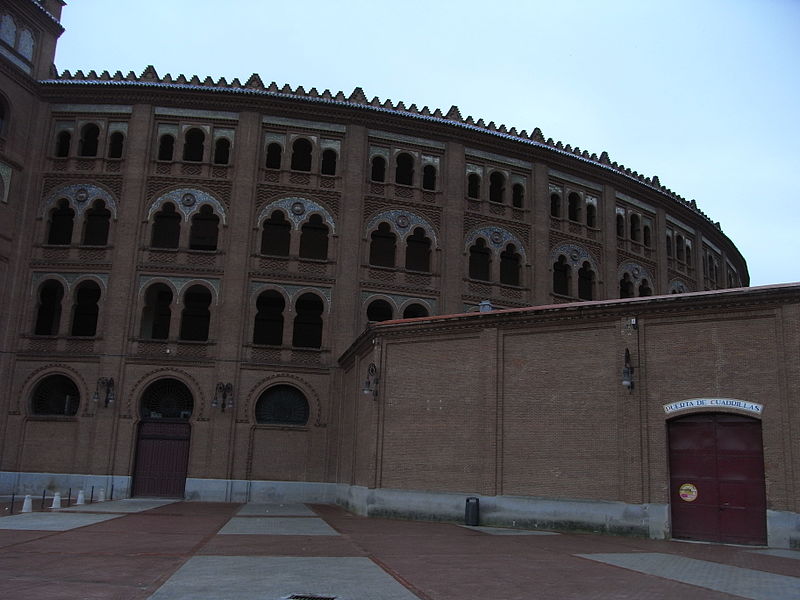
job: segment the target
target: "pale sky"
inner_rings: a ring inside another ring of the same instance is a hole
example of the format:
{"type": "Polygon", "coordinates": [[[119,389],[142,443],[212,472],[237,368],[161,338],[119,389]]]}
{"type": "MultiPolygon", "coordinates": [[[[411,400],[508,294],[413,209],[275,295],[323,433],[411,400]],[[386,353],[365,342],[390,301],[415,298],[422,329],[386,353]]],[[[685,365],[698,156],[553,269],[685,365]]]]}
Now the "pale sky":
{"type": "Polygon", "coordinates": [[[600,154],[605,149],[613,160],[648,176],[658,175],[663,185],[692,200],[731,238],[748,262],[752,286],[800,280],[800,192],[793,183],[800,173],[800,0],[541,1],[407,0],[400,2],[345,0],[274,2],[267,0],[141,0],[125,3],[102,0],[69,0],[61,18],[65,29],[56,58],[58,70],[142,72],[149,63],[163,74],[247,80],[256,71],[265,83],[349,92],[361,85],[367,96],[446,110],[454,104],[466,115],[529,131],[538,126],[545,136],[600,154]]]}

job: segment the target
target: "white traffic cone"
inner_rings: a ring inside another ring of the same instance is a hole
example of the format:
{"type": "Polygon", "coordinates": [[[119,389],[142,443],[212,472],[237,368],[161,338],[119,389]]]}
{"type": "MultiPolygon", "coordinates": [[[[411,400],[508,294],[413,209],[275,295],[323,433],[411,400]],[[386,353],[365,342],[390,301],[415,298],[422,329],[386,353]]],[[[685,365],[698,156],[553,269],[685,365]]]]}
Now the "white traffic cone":
{"type": "Polygon", "coordinates": [[[30,495],[26,495],[23,504],[21,511],[23,513],[28,513],[33,512],[32,509],[32,499],[30,495]]]}
{"type": "Polygon", "coordinates": [[[106,500],[105,495],[105,488],[101,487],[99,489],[97,502],[102,502],[106,500]]]}
{"type": "Polygon", "coordinates": [[[57,492],[54,495],[51,507],[49,508],[54,509],[61,509],[61,494],[57,492]]]}
{"type": "Polygon", "coordinates": [[[79,490],[76,502],[74,503],[77,505],[84,505],[85,503],[85,495],[83,490],[79,490]]]}

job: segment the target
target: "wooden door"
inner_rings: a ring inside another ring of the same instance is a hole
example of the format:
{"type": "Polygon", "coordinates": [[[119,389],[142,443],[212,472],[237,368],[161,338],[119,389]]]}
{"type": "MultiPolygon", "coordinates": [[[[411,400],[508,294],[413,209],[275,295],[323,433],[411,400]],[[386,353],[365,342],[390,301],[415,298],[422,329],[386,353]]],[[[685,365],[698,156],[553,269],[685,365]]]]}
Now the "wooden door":
{"type": "Polygon", "coordinates": [[[188,463],[190,435],[190,426],[187,422],[143,421],[139,425],[133,483],[132,496],[176,497],[181,499],[184,494],[188,463]]]}
{"type": "Polygon", "coordinates": [[[670,463],[670,495],[673,537],[678,538],[740,544],[766,545],[766,502],[761,424],[758,420],[738,415],[718,413],[704,413],[673,419],[668,424],[670,463]]]}

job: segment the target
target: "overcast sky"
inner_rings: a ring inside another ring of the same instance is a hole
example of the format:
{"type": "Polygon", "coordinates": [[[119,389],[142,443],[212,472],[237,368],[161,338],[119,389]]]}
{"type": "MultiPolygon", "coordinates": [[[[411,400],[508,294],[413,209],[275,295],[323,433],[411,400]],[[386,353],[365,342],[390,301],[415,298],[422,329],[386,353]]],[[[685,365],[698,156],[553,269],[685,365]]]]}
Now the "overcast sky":
{"type": "Polygon", "coordinates": [[[139,0],[125,3],[102,0],[68,0],[61,19],[65,28],[55,61],[59,70],[142,71],[151,63],[162,77],[164,73],[246,79],[256,71],[264,81],[349,93],[360,85],[368,96],[447,110],[454,104],[466,115],[530,131],[537,126],[547,136],[598,154],[605,149],[613,160],[648,176],[658,175],[662,184],[697,204],[734,242],[748,261],[752,286],[800,279],[800,0],[540,1],[406,0],[402,2],[342,0],[275,2],[268,0],[139,0]]]}

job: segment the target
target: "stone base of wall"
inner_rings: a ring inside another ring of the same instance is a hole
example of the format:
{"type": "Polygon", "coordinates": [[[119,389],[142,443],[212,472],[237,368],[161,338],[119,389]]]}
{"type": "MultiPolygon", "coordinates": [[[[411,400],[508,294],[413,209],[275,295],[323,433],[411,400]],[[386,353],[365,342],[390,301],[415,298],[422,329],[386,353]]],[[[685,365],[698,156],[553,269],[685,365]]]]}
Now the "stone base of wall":
{"type": "Polygon", "coordinates": [[[107,499],[110,499],[113,492],[113,499],[128,498],[130,494],[131,476],[96,475],[53,473],[40,473],[10,472],[0,471],[0,494],[9,495],[14,493],[18,496],[26,495],[41,496],[44,491],[49,497],[55,492],[60,492],[64,499],[71,488],[73,498],[77,497],[78,491],[83,490],[88,501],[94,487],[94,499],[98,498],[102,488],[107,499]]]}

